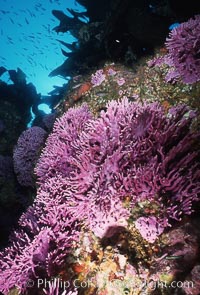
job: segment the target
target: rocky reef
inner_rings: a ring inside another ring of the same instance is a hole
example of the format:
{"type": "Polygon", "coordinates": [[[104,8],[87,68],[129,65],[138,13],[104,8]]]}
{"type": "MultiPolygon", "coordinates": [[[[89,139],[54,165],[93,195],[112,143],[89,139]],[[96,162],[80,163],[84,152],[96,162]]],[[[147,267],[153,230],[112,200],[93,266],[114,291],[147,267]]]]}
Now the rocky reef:
{"type": "MultiPolygon", "coordinates": [[[[0,155],[0,185],[6,186],[6,178],[14,185],[29,186],[33,201],[20,217],[18,225],[10,236],[9,244],[0,253],[0,290],[3,294],[90,295],[132,294],[167,295],[198,295],[200,291],[199,277],[200,271],[200,231],[199,214],[200,210],[199,103],[200,88],[199,75],[199,51],[200,37],[198,8],[177,10],[180,1],[152,1],[151,5],[146,1],[94,1],[78,0],[88,11],[81,14],[70,10],[73,19],[58,11],[51,12],[60,22],[54,29],[57,33],[71,31],[79,40],[79,45],[62,42],[62,45],[70,49],[72,53],[61,52],[69,58],[49,75],[71,76],[69,83],[55,90],[48,99],[56,111],[48,117],[36,119],[33,127],[22,132],[13,153],[13,160],[0,155]],[[168,27],[172,21],[183,22],[168,35],[168,27]],[[78,18],[88,16],[91,20],[85,24],[78,18]]],[[[5,120],[0,120],[0,135],[5,131],[5,120]]]]}

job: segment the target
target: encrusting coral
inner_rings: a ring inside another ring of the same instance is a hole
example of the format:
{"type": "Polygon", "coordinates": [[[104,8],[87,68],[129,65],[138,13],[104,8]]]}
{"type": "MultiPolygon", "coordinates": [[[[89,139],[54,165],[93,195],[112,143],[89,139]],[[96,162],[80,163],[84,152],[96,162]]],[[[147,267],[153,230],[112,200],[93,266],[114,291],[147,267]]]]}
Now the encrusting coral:
{"type": "Polygon", "coordinates": [[[131,223],[143,225],[141,221],[146,222],[145,226],[138,226],[139,232],[149,243],[153,243],[158,236],[173,222],[180,221],[184,215],[190,215],[194,210],[195,203],[199,201],[200,181],[200,174],[197,147],[198,133],[192,130],[192,124],[197,114],[184,105],[171,108],[167,113],[158,103],[146,104],[131,103],[125,98],[121,102],[113,101],[108,104],[106,111],[102,111],[99,118],[94,118],[85,105],[76,109],[71,109],[55,122],[53,130],[48,139],[35,170],[38,178],[38,189],[37,196],[33,204],[22,216],[19,221],[20,229],[12,236],[12,244],[0,254],[1,262],[0,291],[7,293],[16,286],[22,293],[26,290],[26,283],[28,279],[47,278],[58,275],[61,270],[66,267],[66,259],[80,237],[80,233],[84,228],[91,231],[98,238],[109,238],[131,223]],[[145,211],[137,215],[132,214],[137,207],[147,203],[156,207],[154,213],[145,211]]]}

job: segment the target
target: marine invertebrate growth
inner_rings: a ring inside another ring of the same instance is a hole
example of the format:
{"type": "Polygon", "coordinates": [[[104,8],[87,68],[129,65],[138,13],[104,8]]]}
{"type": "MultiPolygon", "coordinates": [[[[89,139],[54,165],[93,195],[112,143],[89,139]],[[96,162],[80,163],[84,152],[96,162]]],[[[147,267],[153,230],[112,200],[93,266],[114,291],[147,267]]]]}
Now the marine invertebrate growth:
{"type": "Polygon", "coordinates": [[[92,83],[94,87],[97,86],[101,85],[106,78],[106,77],[102,69],[98,70],[94,73],[96,74],[92,74],[91,80],[91,84],[92,83]]]}
{"type": "Polygon", "coordinates": [[[21,134],[19,138],[13,154],[14,168],[18,180],[21,185],[26,186],[32,186],[33,188],[34,184],[33,171],[36,164],[36,160],[38,159],[40,150],[41,150],[47,135],[46,131],[39,127],[36,127],[36,126],[26,130],[21,134]]]}
{"type": "Polygon", "coordinates": [[[200,80],[200,15],[196,15],[193,20],[192,18],[172,30],[169,36],[166,40],[166,46],[169,52],[168,55],[173,67],[175,67],[175,71],[170,71],[165,79],[169,80],[175,75],[181,78],[183,82],[187,84],[191,84],[196,82],[200,80]]]}
{"type": "Polygon", "coordinates": [[[200,80],[200,15],[196,15],[196,16],[181,24],[170,32],[169,36],[166,40],[166,46],[169,52],[164,57],[158,58],[149,63],[151,65],[155,65],[166,64],[170,66],[170,70],[166,76],[166,81],[174,81],[180,79],[187,84],[192,84],[200,80]]]}
{"type": "Polygon", "coordinates": [[[154,241],[173,220],[180,220],[184,214],[188,215],[192,213],[194,204],[199,201],[200,181],[198,154],[195,150],[195,142],[199,136],[190,129],[196,115],[185,106],[181,106],[170,109],[168,113],[157,103],[145,104],[130,103],[126,98],[120,102],[114,101],[108,104],[107,111],[102,111],[99,118],[93,118],[86,105],[76,109],[71,109],[60,118],[56,120],[52,133],[47,140],[46,144],[36,168],[39,188],[35,202],[20,219],[21,230],[15,234],[12,245],[1,254],[1,266],[0,290],[6,292],[16,285],[22,291],[26,290],[25,283],[28,278],[47,277],[56,276],[64,266],[66,270],[66,258],[80,237],[80,230],[84,228],[93,232],[97,238],[110,237],[119,230],[126,227],[130,222],[141,225],[141,221],[145,221],[145,235],[140,234],[150,242],[154,241]],[[137,206],[144,207],[144,203],[157,208],[154,212],[141,211],[139,215],[132,214],[137,206]]]}

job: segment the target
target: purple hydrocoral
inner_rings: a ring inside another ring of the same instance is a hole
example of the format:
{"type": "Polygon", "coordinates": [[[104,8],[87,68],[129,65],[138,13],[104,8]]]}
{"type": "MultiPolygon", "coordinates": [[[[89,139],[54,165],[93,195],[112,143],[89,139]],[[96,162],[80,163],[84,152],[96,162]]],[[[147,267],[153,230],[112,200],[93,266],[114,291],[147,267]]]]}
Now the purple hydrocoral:
{"type": "MultiPolygon", "coordinates": [[[[66,194],[73,205],[68,208],[70,212],[82,219],[86,219],[89,227],[97,236],[101,237],[105,234],[110,226],[121,226],[121,220],[129,218],[130,212],[123,207],[122,202],[125,195],[130,194],[136,197],[132,199],[132,206],[141,201],[150,200],[160,203],[160,199],[165,199],[166,205],[161,206],[160,214],[162,218],[163,227],[167,227],[169,218],[178,220],[182,212],[189,215],[192,211],[192,204],[197,198],[199,173],[193,165],[197,157],[197,152],[191,152],[191,143],[197,136],[190,131],[190,125],[193,119],[194,113],[189,111],[187,107],[183,106],[171,109],[167,117],[159,104],[143,105],[131,104],[125,99],[121,104],[113,102],[109,105],[107,113],[101,113],[101,118],[88,120],[76,140],[72,140],[71,147],[66,141],[62,146],[62,151],[58,153],[57,148],[59,142],[58,137],[62,130],[59,123],[57,129],[53,132],[36,170],[39,177],[39,182],[43,183],[49,175],[60,174],[69,178],[65,184],[66,194]],[[183,173],[185,168],[191,179],[186,181],[183,173]],[[188,112],[188,118],[184,117],[188,112]],[[40,172],[45,169],[44,173],[40,172]]],[[[66,114],[62,120],[66,120],[66,114]]]]}
{"type": "Polygon", "coordinates": [[[155,59],[148,64],[151,66],[157,65],[158,66],[164,63],[168,65],[172,68],[165,77],[167,82],[175,81],[180,78],[184,83],[188,84],[192,84],[200,80],[200,15],[196,15],[196,16],[181,24],[170,32],[169,36],[166,40],[166,46],[168,50],[168,54],[164,57],[155,59]]]}
{"type": "Polygon", "coordinates": [[[151,202],[159,208],[153,215],[140,216],[152,222],[154,226],[148,235],[151,242],[169,225],[172,219],[180,220],[182,215],[192,213],[195,202],[199,200],[200,178],[198,155],[194,149],[198,134],[191,132],[191,125],[195,115],[185,106],[174,107],[166,114],[163,108],[157,103],[143,105],[129,102],[126,98],[121,102],[111,101],[106,112],[101,112],[100,118],[94,119],[85,105],[77,109],[71,109],[55,122],[53,132],[49,137],[36,168],[39,188],[35,202],[20,219],[21,230],[13,239],[13,244],[2,253],[0,265],[1,271],[0,290],[6,292],[16,285],[21,290],[25,289],[24,285],[28,278],[47,277],[56,276],[65,264],[66,258],[74,242],[79,238],[81,227],[88,228],[98,237],[110,237],[119,229],[127,226],[129,216],[140,202],[147,202],[151,207],[151,202]],[[129,205],[124,201],[129,197],[129,205]],[[156,223],[160,225],[159,230],[156,223]]]}
{"type": "Polygon", "coordinates": [[[105,82],[106,76],[101,68],[100,70],[99,70],[98,70],[94,73],[96,74],[92,74],[91,81],[91,82],[93,85],[93,87],[99,86],[101,85],[104,80],[105,82]]]}
{"type": "Polygon", "coordinates": [[[151,243],[154,243],[158,236],[164,231],[164,228],[161,223],[160,225],[159,223],[155,216],[152,216],[148,217],[141,217],[136,220],[135,225],[135,226],[139,231],[142,237],[151,243]]]}
{"type": "Polygon", "coordinates": [[[19,182],[22,186],[29,186],[34,187],[34,180],[33,176],[34,168],[40,152],[45,141],[47,134],[42,128],[38,127],[33,127],[28,129],[23,132],[22,133],[19,138],[13,154],[14,168],[17,178],[19,182]]]}
{"type": "Polygon", "coordinates": [[[78,240],[79,230],[79,223],[76,216],[74,216],[67,210],[67,206],[68,197],[64,195],[62,191],[66,184],[66,180],[68,160],[72,154],[73,149],[71,145],[83,128],[85,123],[91,116],[86,105],[76,110],[72,109],[55,123],[53,134],[49,136],[46,149],[45,149],[38,165],[37,173],[44,181],[38,190],[38,194],[34,203],[20,219],[19,223],[21,230],[13,234],[11,246],[1,253],[0,270],[1,268],[0,285],[0,290],[6,293],[15,286],[22,292],[26,290],[26,283],[29,278],[36,280],[37,277],[46,278],[57,274],[58,269],[62,268],[67,254],[74,241],[78,240]]]}
{"type": "Polygon", "coordinates": [[[92,116],[85,104],[80,108],[75,110],[71,109],[55,122],[52,134],[48,138],[47,142],[46,147],[43,151],[36,169],[36,172],[38,177],[38,181],[40,184],[40,179],[43,183],[47,178],[54,176],[58,172],[66,176],[68,175],[71,170],[69,162],[70,157],[73,155],[73,143],[78,137],[85,125],[92,116]]]}
{"type": "Polygon", "coordinates": [[[68,283],[69,282],[64,282],[58,278],[55,278],[53,281],[48,284],[49,288],[49,290],[43,289],[44,294],[47,295],[78,295],[78,288],[72,287],[72,290],[66,293],[66,287],[68,283]]]}
{"type": "Polygon", "coordinates": [[[16,232],[13,238],[13,242],[12,246],[5,250],[0,256],[2,262],[0,263],[1,269],[0,284],[2,292],[7,293],[14,286],[19,288],[23,292],[27,287],[26,282],[34,275],[36,275],[37,267],[45,270],[45,265],[47,256],[50,239],[48,236],[50,229],[41,229],[40,233],[32,239],[24,232],[16,232]],[[6,255],[6,263],[4,263],[4,255],[6,255]]]}
{"type": "MultiPolygon", "coordinates": [[[[19,223],[21,230],[14,233],[11,239],[12,244],[1,253],[0,254],[0,268],[1,272],[0,279],[0,290],[6,294],[14,287],[18,288],[22,294],[27,290],[27,282],[29,278],[37,282],[37,278],[43,279],[47,279],[58,274],[58,272],[62,269],[65,262],[66,255],[69,253],[73,242],[78,241],[79,229],[79,225],[75,217],[71,216],[67,211],[64,196],[60,197],[59,194],[60,186],[62,181],[58,177],[56,187],[56,181],[53,182],[53,188],[48,181],[43,192],[38,191],[38,195],[34,203],[20,219],[19,223]],[[57,195],[56,199],[52,199],[53,194],[55,196],[57,191],[57,195]]],[[[35,282],[36,291],[37,293],[37,283],[35,282]]]]}
{"type": "MultiPolygon", "coordinates": [[[[193,20],[192,18],[172,30],[169,36],[166,41],[166,46],[169,52],[169,56],[175,68],[175,73],[180,76],[183,82],[187,84],[191,84],[196,82],[200,80],[200,15],[196,15],[193,20]]],[[[169,79],[173,71],[165,78],[169,79]]]]}

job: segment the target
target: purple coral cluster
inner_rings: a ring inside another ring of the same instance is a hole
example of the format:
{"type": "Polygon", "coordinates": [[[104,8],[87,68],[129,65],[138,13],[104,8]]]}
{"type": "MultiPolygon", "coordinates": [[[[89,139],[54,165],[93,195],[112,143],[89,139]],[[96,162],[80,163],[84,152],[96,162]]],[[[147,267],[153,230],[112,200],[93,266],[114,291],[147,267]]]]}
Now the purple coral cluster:
{"type": "Polygon", "coordinates": [[[91,83],[93,84],[93,88],[94,87],[101,85],[106,78],[106,76],[103,71],[102,69],[98,70],[94,73],[96,74],[92,74],[91,81],[91,83]]]}
{"type": "Polygon", "coordinates": [[[142,219],[137,219],[136,224],[141,226],[141,234],[151,242],[174,220],[180,220],[184,214],[191,214],[195,203],[199,201],[200,181],[200,173],[198,161],[198,154],[195,150],[195,142],[199,135],[191,131],[191,125],[195,116],[186,106],[180,106],[172,109],[166,114],[163,108],[157,103],[143,105],[129,102],[125,99],[120,102],[114,101],[110,102],[106,112],[102,111],[99,118],[93,118],[86,105],[76,109],[71,109],[55,122],[52,134],[48,138],[45,147],[35,170],[38,178],[38,190],[36,199],[34,203],[21,218],[19,222],[21,228],[12,239],[12,245],[1,254],[1,262],[0,291],[7,292],[14,286],[18,287],[22,292],[26,290],[25,284],[29,277],[35,281],[37,277],[49,277],[56,276],[65,265],[66,257],[79,238],[82,226],[91,230],[98,237],[112,236],[119,228],[127,226],[133,209],[141,202],[155,203],[159,209],[154,215],[143,214],[142,219]],[[128,195],[130,200],[129,204],[125,203],[128,195]],[[145,228],[146,234],[142,234],[145,228]]]}
{"type": "Polygon", "coordinates": [[[33,127],[31,128],[26,130],[21,134],[19,138],[13,154],[14,168],[17,178],[19,182],[22,186],[29,186],[34,187],[34,184],[33,171],[36,164],[36,160],[38,159],[40,150],[41,150],[47,135],[46,131],[39,127],[33,127]]]}
{"type": "Polygon", "coordinates": [[[155,242],[155,241],[160,234],[164,231],[164,227],[158,223],[158,222],[155,216],[152,216],[148,217],[141,217],[136,220],[135,225],[136,229],[138,229],[141,234],[141,235],[143,238],[151,243],[155,242]]]}
{"type": "Polygon", "coordinates": [[[164,63],[170,66],[171,68],[166,76],[166,81],[171,82],[175,81],[180,78],[184,83],[188,84],[192,84],[200,80],[200,15],[196,15],[196,16],[181,24],[170,32],[169,36],[166,40],[166,46],[168,50],[168,54],[162,58],[155,59],[148,64],[152,66],[155,65],[159,66],[159,65],[164,63]]]}

